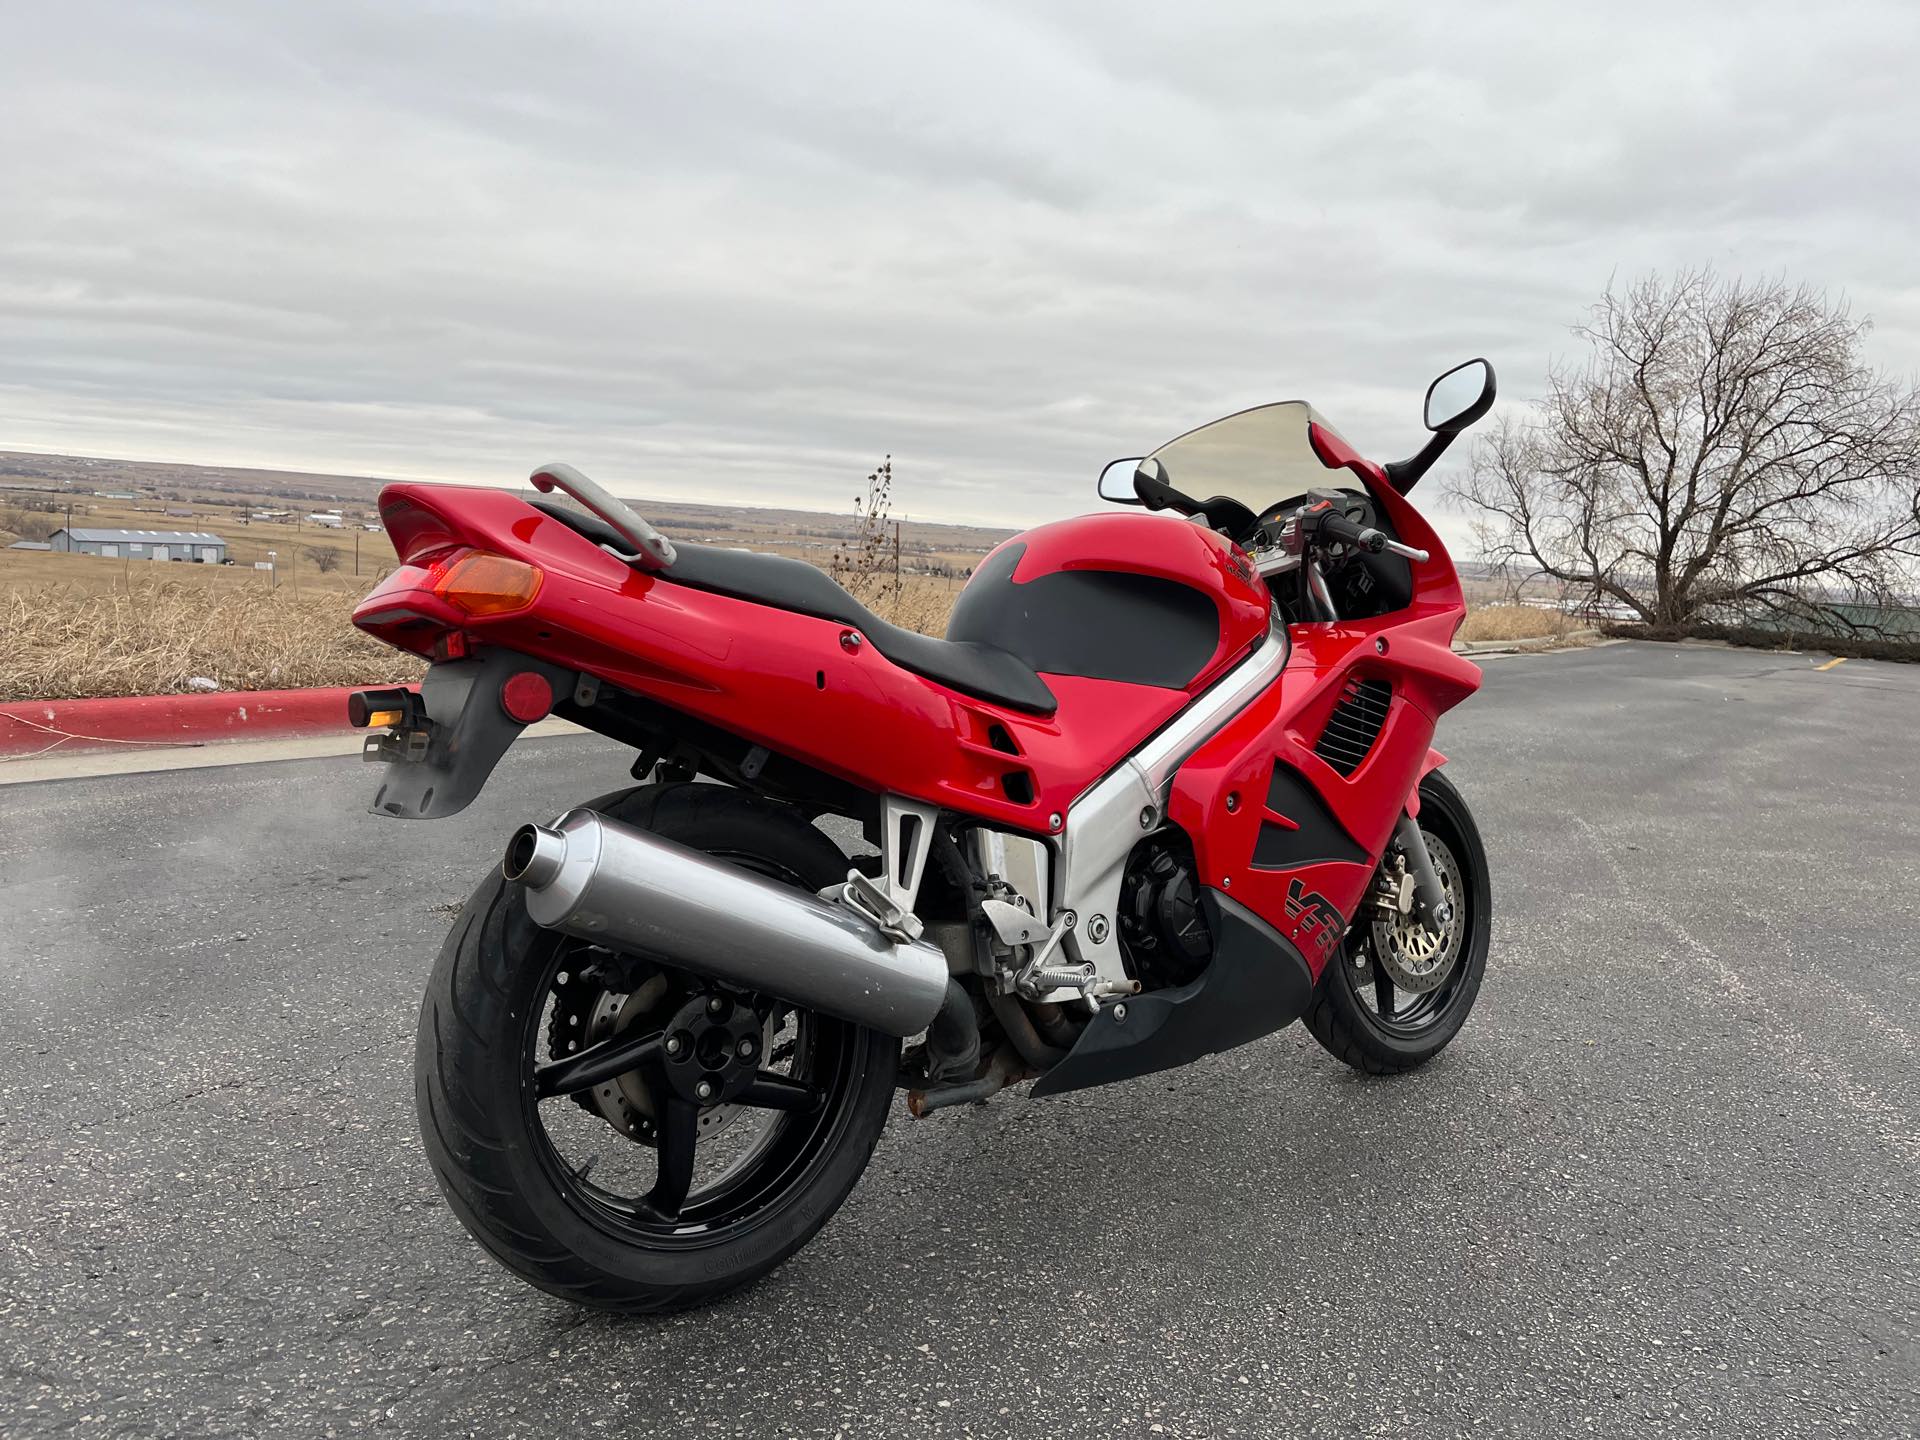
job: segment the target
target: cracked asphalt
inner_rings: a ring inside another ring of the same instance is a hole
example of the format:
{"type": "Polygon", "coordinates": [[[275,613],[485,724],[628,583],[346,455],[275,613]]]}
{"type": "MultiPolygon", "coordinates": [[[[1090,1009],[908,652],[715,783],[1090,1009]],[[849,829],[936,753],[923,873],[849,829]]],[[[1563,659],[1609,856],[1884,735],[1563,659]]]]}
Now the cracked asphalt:
{"type": "Polygon", "coordinates": [[[1444,722],[1439,743],[1485,831],[1494,869],[1494,949],[1478,1009],[1451,1050],[1414,1076],[1367,1081],[1333,1062],[1298,1028],[1185,1070],[1045,1102],[1015,1094],[916,1123],[897,1110],[864,1182],[816,1242],[760,1286],[708,1310],[654,1322],[592,1317],[524,1287],[484,1257],[443,1206],[415,1142],[410,1069],[417,996],[450,916],[514,825],[620,784],[626,757],[593,738],[523,742],[467,815],[409,826],[364,815],[372,770],[341,759],[0,786],[0,1435],[642,1435],[1912,1435],[1920,1430],[1920,884],[1920,668],[1691,647],[1620,645],[1563,654],[1488,658],[1486,690],[1444,722]]]}

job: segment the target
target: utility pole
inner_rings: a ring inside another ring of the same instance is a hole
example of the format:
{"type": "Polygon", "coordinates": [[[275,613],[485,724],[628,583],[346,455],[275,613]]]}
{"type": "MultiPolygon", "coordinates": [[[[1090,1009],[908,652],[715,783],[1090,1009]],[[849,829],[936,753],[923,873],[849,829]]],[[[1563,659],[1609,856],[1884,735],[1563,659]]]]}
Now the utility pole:
{"type": "Polygon", "coordinates": [[[356,530],[354,536],[354,573],[357,578],[360,574],[360,532],[356,530]]]}

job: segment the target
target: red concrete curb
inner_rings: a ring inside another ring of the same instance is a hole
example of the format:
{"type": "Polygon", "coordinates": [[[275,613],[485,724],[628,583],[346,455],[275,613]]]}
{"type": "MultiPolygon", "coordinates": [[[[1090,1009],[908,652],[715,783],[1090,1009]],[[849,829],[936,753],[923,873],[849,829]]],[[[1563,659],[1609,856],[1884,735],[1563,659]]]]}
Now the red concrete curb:
{"type": "Polygon", "coordinates": [[[214,692],[153,696],[0,703],[0,757],[72,751],[194,745],[221,741],[310,735],[347,730],[346,697],[358,686],[252,692],[214,692]]]}

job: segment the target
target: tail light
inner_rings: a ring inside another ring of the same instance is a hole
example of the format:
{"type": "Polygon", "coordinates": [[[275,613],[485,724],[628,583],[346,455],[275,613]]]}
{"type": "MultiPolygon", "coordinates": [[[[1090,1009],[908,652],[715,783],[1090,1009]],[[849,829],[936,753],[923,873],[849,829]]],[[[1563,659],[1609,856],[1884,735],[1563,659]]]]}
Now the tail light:
{"type": "Polygon", "coordinates": [[[437,572],[432,588],[437,596],[470,616],[486,617],[513,613],[531,606],[542,584],[542,572],[530,564],[485,552],[469,551],[435,568],[437,572]]]}

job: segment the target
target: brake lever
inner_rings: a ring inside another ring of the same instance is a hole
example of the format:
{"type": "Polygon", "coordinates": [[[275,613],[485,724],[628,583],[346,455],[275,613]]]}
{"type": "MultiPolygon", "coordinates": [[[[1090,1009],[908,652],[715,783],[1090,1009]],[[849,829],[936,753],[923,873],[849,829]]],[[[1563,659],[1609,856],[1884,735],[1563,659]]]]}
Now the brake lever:
{"type": "Polygon", "coordinates": [[[648,569],[666,569],[674,563],[676,552],[672,542],[637,513],[573,466],[561,462],[540,467],[529,477],[533,488],[545,494],[557,488],[564,491],[622,535],[634,548],[637,557],[646,560],[648,569]]]}

